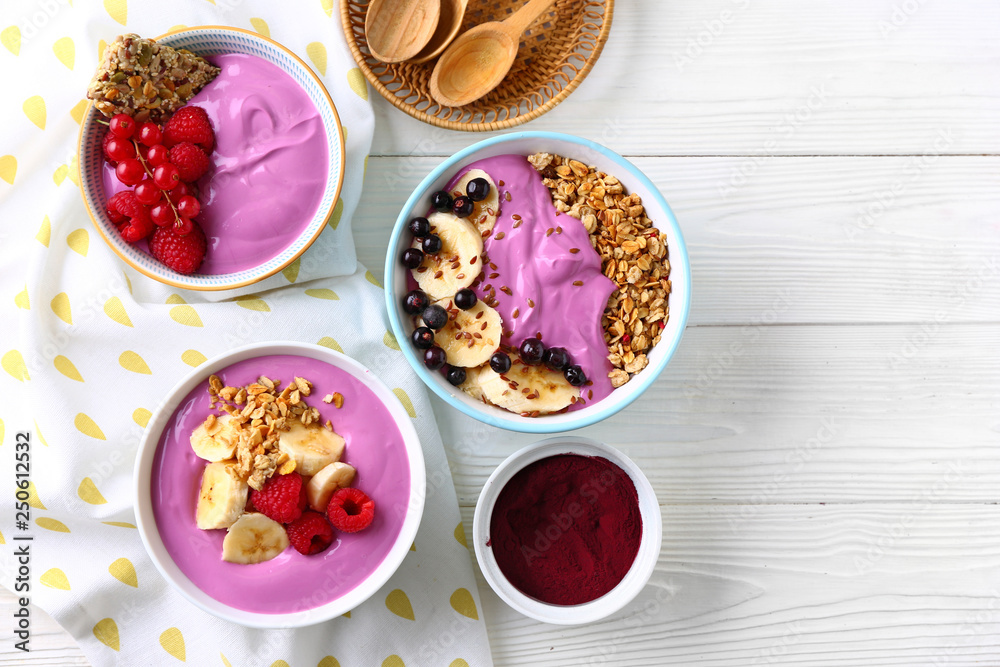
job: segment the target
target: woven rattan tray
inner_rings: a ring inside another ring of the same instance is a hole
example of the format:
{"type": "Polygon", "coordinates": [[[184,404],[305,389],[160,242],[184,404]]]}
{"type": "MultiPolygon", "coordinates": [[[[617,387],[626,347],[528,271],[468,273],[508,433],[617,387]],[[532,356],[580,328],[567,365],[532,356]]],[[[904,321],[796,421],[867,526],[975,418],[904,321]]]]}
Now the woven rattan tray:
{"type": "MultiPolygon", "coordinates": [[[[398,108],[417,119],[443,128],[467,131],[482,131],[506,129],[536,118],[555,106],[571,93],[587,75],[600,55],[611,26],[614,0],[559,0],[523,34],[516,60],[503,82],[486,96],[463,107],[445,107],[434,101],[429,93],[429,82],[436,58],[424,64],[384,64],[369,54],[364,34],[364,23],[369,0],[345,0],[341,4],[342,22],[352,54],[368,81],[386,99],[398,108]]],[[[524,0],[469,0],[461,31],[487,21],[504,19],[524,4],[524,0]]]]}

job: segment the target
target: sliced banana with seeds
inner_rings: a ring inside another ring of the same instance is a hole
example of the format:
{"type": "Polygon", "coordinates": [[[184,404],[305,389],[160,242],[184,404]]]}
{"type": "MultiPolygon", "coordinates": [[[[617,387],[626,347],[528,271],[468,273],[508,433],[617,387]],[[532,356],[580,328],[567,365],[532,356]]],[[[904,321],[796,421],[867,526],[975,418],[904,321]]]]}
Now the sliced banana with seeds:
{"type": "Polygon", "coordinates": [[[483,393],[479,381],[479,376],[484,366],[466,368],[466,380],[458,387],[475,400],[483,400],[483,393]]]}
{"type": "Polygon", "coordinates": [[[289,430],[280,432],[278,448],[296,462],[295,471],[306,477],[314,475],[330,464],[339,460],[345,447],[345,440],[340,435],[317,424],[304,425],[297,421],[289,422],[290,426],[289,430]]]}
{"type": "MultiPolygon", "coordinates": [[[[420,288],[433,299],[440,299],[452,296],[459,290],[470,286],[482,270],[481,263],[481,256],[483,249],[483,239],[479,231],[467,220],[448,213],[437,212],[428,217],[433,233],[440,237],[442,244],[441,251],[432,255],[426,255],[420,267],[411,271],[420,288]]],[[[420,241],[415,241],[412,247],[420,247],[420,241]]]]}
{"type": "Polygon", "coordinates": [[[208,461],[215,462],[227,460],[234,456],[239,437],[236,427],[232,424],[230,415],[226,414],[217,417],[213,415],[194,430],[190,437],[192,448],[196,455],[208,461]]]}
{"type": "Polygon", "coordinates": [[[497,186],[489,175],[485,171],[478,169],[472,169],[461,178],[450,191],[453,196],[463,196],[467,194],[467,184],[476,178],[483,178],[490,184],[490,191],[486,198],[478,202],[474,202],[474,210],[467,218],[477,228],[481,235],[494,227],[499,211],[499,194],[497,186]]]}
{"type": "Polygon", "coordinates": [[[313,509],[325,513],[331,497],[337,489],[349,487],[355,478],[356,470],[353,466],[339,461],[330,464],[315,474],[306,485],[306,493],[309,504],[313,509]]]}
{"type": "Polygon", "coordinates": [[[497,406],[519,414],[537,412],[541,414],[556,412],[572,404],[574,399],[579,397],[580,389],[570,385],[561,372],[553,371],[541,365],[529,366],[516,359],[510,370],[502,375],[487,367],[479,373],[477,380],[485,399],[497,406]]]}
{"type": "Polygon", "coordinates": [[[205,530],[229,527],[237,521],[244,510],[247,500],[248,484],[240,478],[232,464],[224,462],[214,462],[206,465],[202,478],[201,488],[196,508],[196,522],[199,529],[205,530]]]}
{"type": "Polygon", "coordinates": [[[223,560],[233,563],[252,564],[263,562],[274,558],[289,546],[289,539],[283,526],[261,513],[245,513],[230,528],[223,542],[222,553],[223,560]]]}
{"type": "Polygon", "coordinates": [[[446,310],[448,314],[447,324],[435,333],[435,343],[445,351],[447,358],[447,363],[454,366],[473,367],[486,363],[499,346],[502,334],[502,319],[497,311],[480,300],[471,308],[467,310],[460,309],[455,306],[451,297],[435,302],[446,310]]]}

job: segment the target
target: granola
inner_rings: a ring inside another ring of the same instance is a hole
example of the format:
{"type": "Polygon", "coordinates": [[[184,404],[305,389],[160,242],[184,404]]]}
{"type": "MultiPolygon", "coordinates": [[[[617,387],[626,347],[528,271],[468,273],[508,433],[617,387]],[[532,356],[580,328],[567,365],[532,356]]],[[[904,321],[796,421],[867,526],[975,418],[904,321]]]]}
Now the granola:
{"type": "Polygon", "coordinates": [[[649,220],[638,194],[627,194],[619,179],[578,161],[547,153],[536,153],[527,159],[542,176],[557,210],[580,220],[590,235],[591,243],[601,257],[603,274],[619,286],[609,299],[602,318],[604,337],[609,349],[608,358],[614,368],[608,375],[612,385],[617,389],[648,365],[647,352],[658,343],[669,316],[670,268],[666,238],[649,220]]]}
{"type": "Polygon", "coordinates": [[[215,77],[221,70],[204,59],[186,50],[176,50],[135,34],[129,33],[117,37],[106,47],[97,71],[88,88],[87,98],[95,101],[96,108],[107,117],[122,113],[132,116],[139,122],[151,121],[158,122],[165,120],[215,77]]]}
{"type": "MultiPolygon", "coordinates": [[[[237,437],[235,473],[252,488],[259,490],[263,488],[264,482],[276,472],[287,474],[295,469],[295,462],[277,448],[280,432],[289,430],[291,421],[296,420],[305,425],[322,422],[317,408],[308,406],[302,399],[302,389],[306,387],[306,395],[311,389],[311,383],[297,376],[292,383],[281,389],[282,381],[262,376],[256,382],[243,387],[225,386],[217,375],[209,377],[209,393],[212,408],[230,416],[229,424],[237,437]]],[[[204,421],[210,436],[215,434],[219,421],[213,412],[204,421]]],[[[325,427],[332,431],[332,424],[327,419],[325,427]]]]}

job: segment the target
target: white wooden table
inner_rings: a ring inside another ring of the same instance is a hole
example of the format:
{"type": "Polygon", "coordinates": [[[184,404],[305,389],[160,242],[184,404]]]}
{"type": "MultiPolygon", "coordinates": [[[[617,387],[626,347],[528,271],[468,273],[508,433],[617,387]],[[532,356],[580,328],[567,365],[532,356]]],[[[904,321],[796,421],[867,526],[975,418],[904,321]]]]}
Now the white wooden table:
{"type": "MultiPolygon", "coordinates": [[[[618,3],[610,40],[592,74],[566,102],[526,128],[580,133],[633,158],[663,191],[680,221],[690,252],[695,287],[689,327],[673,362],[648,394],[621,414],[582,433],[617,445],[644,468],[662,503],[664,543],[657,571],[639,600],[606,622],[570,629],[542,625],[513,613],[480,581],[496,665],[673,665],[718,667],[752,665],[1000,665],[1000,228],[1000,2],[993,0],[640,0],[618,3]]],[[[362,261],[380,274],[388,231],[412,187],[446,155],[483,137],[424,126],[376,98],[377,130],[355,233],[362,261]]],[[[469,534],[475,498],[495,464],[533,438],[481,426],[438,402],[436,406],[469,534]]],[[[72,638],[37,614],[29,665],[86,665],[72,638]]]]}

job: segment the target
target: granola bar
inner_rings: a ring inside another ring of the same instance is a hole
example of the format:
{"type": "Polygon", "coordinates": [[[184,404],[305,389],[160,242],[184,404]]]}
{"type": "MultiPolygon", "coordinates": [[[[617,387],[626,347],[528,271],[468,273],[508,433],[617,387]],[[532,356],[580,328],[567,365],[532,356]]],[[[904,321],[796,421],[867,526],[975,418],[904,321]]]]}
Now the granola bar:
{"type": "Polygon", "coordinates": [[[177,50],[134,34],[127,34],[116,37],[106,48],[97,71],[88,88],[87,98],[95,101],[96,108],[108,117],[121,113],[134,117],[137,122],[164,121],[217,75],[221,70],[202,58],[186,50],[177,50]]]}
{"type": "Polygon", "coordinates": [[[590,235],[591,243],[602,259],[602,272],[619,287],[610,297],[602,318],[604,337],[609,349],[608,358],[614,368],[608,375],[614,388],[625,384],[648,364],[646,353],[658,343],[669,316],[668,298],[672,288],[666,238],[646,215],[639,195],[626,193],[624,187],[617,178],[576,161],[547,153],[538,153],[528,157],[529,162],[541,173],[557,210],[580,220],[590,235]]]}

